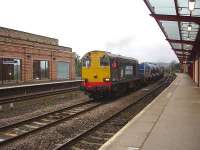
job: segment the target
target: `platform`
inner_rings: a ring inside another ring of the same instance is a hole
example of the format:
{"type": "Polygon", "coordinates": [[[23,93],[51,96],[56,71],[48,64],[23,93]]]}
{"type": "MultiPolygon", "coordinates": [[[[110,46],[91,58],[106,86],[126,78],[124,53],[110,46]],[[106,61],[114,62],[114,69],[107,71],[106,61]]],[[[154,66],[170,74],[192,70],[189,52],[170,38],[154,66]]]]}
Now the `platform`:
{"type": "Polygon", "coordinates": [[[7,84],[9,85],[4,84],[6,85],[0,85],[0,90],[5,89],[10,89],[22,87],[28,87],[35,86],[50,85],[58,84],[67,83],[80,82],[83,80],[62,80],[60,81],[45,81],[47,82],[43,81],[39,82],[39,81],[31,83],[24,83],[11,85],[7,84]]]}
{"type": "Polygon", "coordinates": [[[7,85],[9,86],[0,87],[0,101],[2,100],[9,99],[13,99],[20,98],[23,96],[29,96],[39,94],[50,93],[55,93],[60,91],[64,91],[72,89],[76,89],[80,87],[81,80],[67,80],[65,81],[55,81],[39,83],[28,84],[24,84],[12,86],[7,85]]]}
{"type": "Polygon", "coordinates": [[[99,150],[199,150],[200,148],[200,88],[196,87],[191,79],[188,75],[184,74],[177,74],[176,80],[166,89],[150,104],[115,135],[106,143],[99,150]]]}

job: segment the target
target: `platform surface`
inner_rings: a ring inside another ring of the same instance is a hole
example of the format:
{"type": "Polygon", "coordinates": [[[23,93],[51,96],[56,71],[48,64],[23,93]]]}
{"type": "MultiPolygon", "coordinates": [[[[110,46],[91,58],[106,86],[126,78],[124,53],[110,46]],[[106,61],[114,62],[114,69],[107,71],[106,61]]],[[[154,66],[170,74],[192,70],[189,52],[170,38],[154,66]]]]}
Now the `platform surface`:
{"type": "Polygon", "coordinates": [[[196,87],[191,79],[188,75],[184,74],[177,74],[176,80],[166,89],[150,104],[115,135],[106,143],[99,150],[200,150],[200,88],[196,87]]]}
{"type": "Polygon", "coordinates": [[[3,84],[5,85],[0,85],[0,90],[9,89],[11,89],[23,87],[28,87],[42,85],[49,85],[53,84],[66,83],[79,82],[83,80],[59,80],[61,81],[57,80],[59,81],[41,81],[41,82],[39,81],[31,83],[24,83],[11,85],[7,84],[9,85],[3,84]]]}

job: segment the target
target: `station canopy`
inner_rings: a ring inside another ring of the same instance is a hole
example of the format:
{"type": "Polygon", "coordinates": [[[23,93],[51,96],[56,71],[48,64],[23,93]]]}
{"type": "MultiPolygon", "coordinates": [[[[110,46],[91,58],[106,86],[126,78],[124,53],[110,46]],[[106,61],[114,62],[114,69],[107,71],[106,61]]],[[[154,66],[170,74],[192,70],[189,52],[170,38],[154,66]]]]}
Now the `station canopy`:
{"type": "Polygon", "coordinates": [[[151,16],[154,17],[165,36],[167,41],[168,41],[178,58],[181,64],[182,63],[190,63],[193,59],[198,51],[200,52],[200,34],[199,30],[200,24],[200,0],[144,0],[145,3],[149,9],[151,13],[151,16]]]}

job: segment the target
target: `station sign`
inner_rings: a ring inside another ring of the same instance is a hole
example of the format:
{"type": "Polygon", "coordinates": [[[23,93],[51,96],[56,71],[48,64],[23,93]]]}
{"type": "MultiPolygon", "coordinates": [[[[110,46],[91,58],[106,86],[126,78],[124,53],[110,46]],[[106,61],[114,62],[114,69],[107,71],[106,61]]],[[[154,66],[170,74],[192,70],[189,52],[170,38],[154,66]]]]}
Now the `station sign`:
{"type": "Polygon", "coordinates": [[[16,64],[19,63],[15,60],[3,60],[3,64],[16,64]]]}

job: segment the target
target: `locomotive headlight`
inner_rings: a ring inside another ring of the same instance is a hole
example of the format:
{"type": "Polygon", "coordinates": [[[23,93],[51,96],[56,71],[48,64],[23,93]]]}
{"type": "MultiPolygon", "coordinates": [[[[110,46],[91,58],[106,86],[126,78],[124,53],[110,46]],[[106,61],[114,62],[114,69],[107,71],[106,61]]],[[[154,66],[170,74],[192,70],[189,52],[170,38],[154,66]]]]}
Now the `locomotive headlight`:
{"type": "Polygon", "coordinates": [[[104,78],[105,83],[106,82],[109,82],[110,80],[110,78],[104,78]]]}

